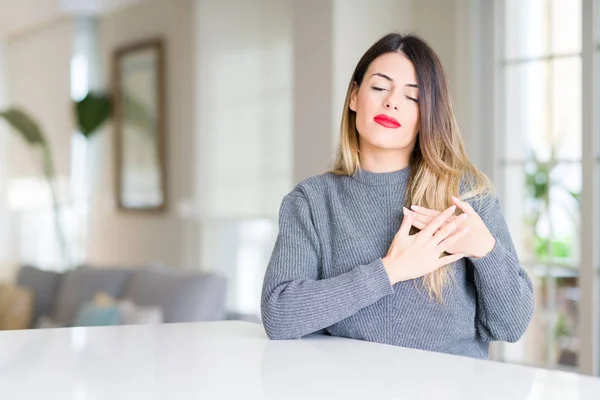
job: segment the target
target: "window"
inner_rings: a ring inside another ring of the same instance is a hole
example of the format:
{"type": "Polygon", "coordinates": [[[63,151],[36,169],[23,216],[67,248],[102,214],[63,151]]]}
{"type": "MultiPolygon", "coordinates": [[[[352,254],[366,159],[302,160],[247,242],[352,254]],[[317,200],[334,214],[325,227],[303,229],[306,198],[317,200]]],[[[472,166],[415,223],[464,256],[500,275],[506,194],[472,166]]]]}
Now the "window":
{"type": "Polygon", "coordinates": [[[502,140],[500,162],[504,190],[503,197],[507,220],[522,262],[534,282],[536,297],[536,313],[527,333],[519,343],[502,345],[498,357],[507,361],[552,368],[577,369],[579,356],[578,329],[580,251],[582,168],[582,107],[581,0],[504,0],[500,28],[502,43],[498,64],[501,86],[500,136],[502,140]]]}

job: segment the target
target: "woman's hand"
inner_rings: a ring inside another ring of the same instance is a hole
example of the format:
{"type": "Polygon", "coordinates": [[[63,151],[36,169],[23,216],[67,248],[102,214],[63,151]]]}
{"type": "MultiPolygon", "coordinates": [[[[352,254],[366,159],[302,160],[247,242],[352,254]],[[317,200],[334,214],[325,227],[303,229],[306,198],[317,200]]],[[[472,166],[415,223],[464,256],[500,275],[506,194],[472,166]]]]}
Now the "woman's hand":
{"type": "MultiPolygon", "coordinates": [[[[453,216],[447,219],[446,225],[452,222],[460,221],[462,226],[470,228],[468,234],[463,234],[459,240],[453,241],[451,245],[446,248],[446,252],[450,254],[463,254],[468,257],[473,257],[480,258],[485,256],[494,248],[496,240],[490,232],[483,221],[468,202],[463,201],[453,196],[452,199],[456,206],[464,212],[459,216],[453,216]]],[[[420,230],[427,229],[437,217],[443,214],[438,211],[429,209],[423,207],[411,206],[412,210],[411,214],[413,226],[420,230]]],[[[449,238],[454,237],[458,232],[449,234],[449,238]]]]}
{"type": "Polygon", "coordinates": [[[417,278],[428,274],[443,266],[461,259],[465,255],[458,253],[441,257],[439,256],[448,250],[448,248],[453,248],[462,237],[469,232],[469,227],[458,229],[461,221],[455,220],[444,224],[455,211],[456,206],[452,206],[435,217],[431,218],[429,224],[418,233],[414,235],[409,235],[410,229],[414,222],[411,211],[404,208],[404,216],[401,226],[393,240],[386,256],[382,259],[384,266],[392,284],[399,282],[417,278]]]}

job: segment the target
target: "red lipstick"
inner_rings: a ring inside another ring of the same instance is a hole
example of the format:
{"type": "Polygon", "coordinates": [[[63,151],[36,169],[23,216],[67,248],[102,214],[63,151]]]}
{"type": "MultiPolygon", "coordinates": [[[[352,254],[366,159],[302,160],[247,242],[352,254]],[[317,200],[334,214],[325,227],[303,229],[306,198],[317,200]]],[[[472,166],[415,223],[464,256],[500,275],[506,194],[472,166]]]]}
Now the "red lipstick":
{"type": "Polygon", "coordinates": [[[380,114],[376,116],[375,115],[374,120],[375,122],[387,128],[391,128],[396,129],[402,126],[401,125],[396,119],[395,119],[391,117],[384,114],[380,114]]]}

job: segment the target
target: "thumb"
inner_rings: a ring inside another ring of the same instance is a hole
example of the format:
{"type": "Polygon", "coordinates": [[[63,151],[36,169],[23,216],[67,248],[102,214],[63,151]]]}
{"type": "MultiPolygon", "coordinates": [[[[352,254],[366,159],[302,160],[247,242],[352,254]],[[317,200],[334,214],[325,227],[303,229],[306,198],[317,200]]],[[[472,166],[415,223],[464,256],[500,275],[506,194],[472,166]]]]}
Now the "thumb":
{"type": "Polygon", "coordinates": [[[409,234],[412,224],[412,217],[411,213],[407,208],[403,207],[403,219],[400,227],[398,233],[401,236],[409,236],[409,234]]]}
{"type": "Polygon", "coordinates": [[[465,213],[465,214],[472,215],[476,214],[476,213],[472,207],[468,202],[461,200],[454,196],[452,196],[453,201],[455,205],[465,213]]]}

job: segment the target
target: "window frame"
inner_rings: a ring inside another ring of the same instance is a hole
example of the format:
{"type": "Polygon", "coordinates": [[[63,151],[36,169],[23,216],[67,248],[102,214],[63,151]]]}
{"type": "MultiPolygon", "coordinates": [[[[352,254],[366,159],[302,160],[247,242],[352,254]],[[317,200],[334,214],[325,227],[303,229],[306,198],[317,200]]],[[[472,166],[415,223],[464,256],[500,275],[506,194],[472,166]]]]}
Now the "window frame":
{"type": "MultiPolygon", "coordinates": [[[[600,120],[600,23],[600,0],[582,0],[582,47],[581,51],[582,79],[582,149],[581,162],[582,174],[581,215],[587,216],[581,219],[580,238],[580,264],[578,282],[580,293],[578,308],[578,369],[580,373],[598,376],[600,372],[600,261],[598,246],[600,239],[600,120]]],[[[494,181],[500,198],[506,198],[506,189],[504,181],[505,155],[504,133],[505,129],[504,115],[505,85],[504,76],[505,56],[505,0],[494,3],[491,10],[478,9],[481,18],[493,26],[493,37],[487,39],[487,44],[494,49],[494,76],[492,85],[482,86],[477,90],[492,92],[489,102],[494,111],[493,126],[494,181]]],[[[496,353],[503,359],[502,345],[496,353]]]]}

